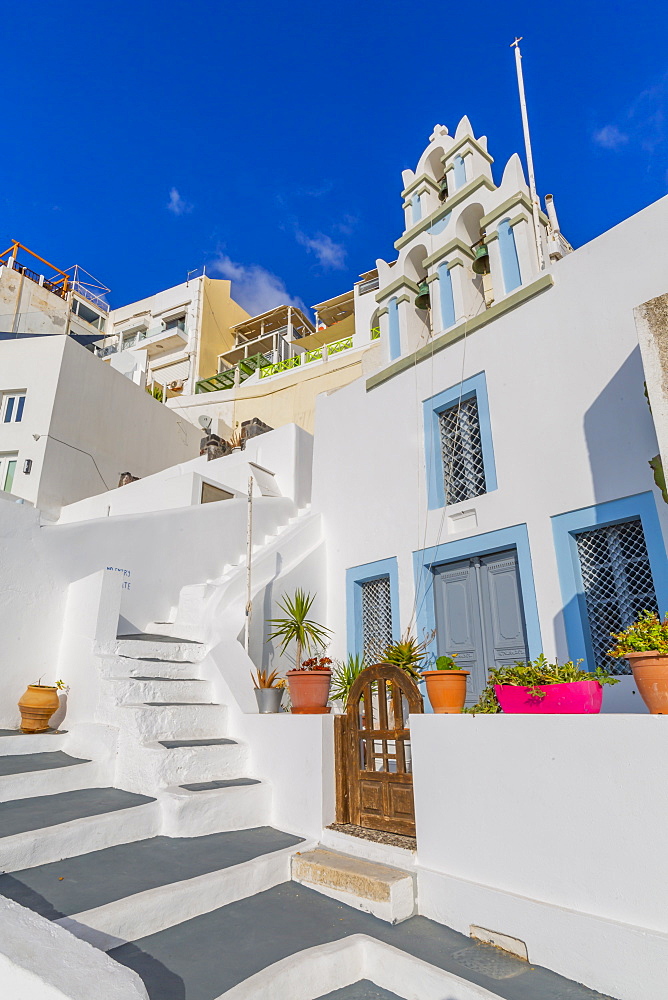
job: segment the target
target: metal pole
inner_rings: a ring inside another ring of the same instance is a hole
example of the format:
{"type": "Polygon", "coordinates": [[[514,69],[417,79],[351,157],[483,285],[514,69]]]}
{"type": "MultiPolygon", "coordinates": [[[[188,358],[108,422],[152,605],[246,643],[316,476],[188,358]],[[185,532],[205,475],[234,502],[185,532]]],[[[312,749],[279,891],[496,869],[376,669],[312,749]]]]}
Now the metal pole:
{"type": "Polygon", "coordinates": [[[515,50],[515,58],[523,129],[529,182],[532,205],[533,226],[539,269],[543,270],[545,266],[541,239],[540,222],[540,206],[537,193],[536,186],[527,110],[522,67],[522,58],[519,45],[522,38],[516,38],[511,45],[515,50]]]}
{"type": "Polygon", "coordinates": [[[246,652],[249,652],[250,625],[252,609],[251,586],[252,533],[253,501],[253,477],[250,476],[248,482],[247,530],[246,557],[247,562],[246,573],[246,595],[244,644],[246,652]]]}

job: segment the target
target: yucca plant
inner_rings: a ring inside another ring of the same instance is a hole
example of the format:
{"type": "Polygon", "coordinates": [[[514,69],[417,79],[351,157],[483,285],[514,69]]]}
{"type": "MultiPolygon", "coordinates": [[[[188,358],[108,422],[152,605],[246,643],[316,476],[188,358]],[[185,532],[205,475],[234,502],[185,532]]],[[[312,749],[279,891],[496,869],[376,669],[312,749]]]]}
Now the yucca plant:
{"type": "Polygon", "coordinates": [[[420,643],[408,628],[401,639],[388,645],[383,654],[383,662],[390,663],[401,668],[415,680],[421,680],[421,672],[428,657],[428,648],[433,638],[433,632],[426,636],[420,643]]]}
{"type": "Polygon", "coordinates": [[[302,669],[302,654],[304,650],[308,651],[324,649],[331,634],[331,630],[309,618],[309,613],[316,596],[298,588],[293,596],[284,595],[278,606],[286,616],[269,620],[269,624],[275,626],[266,641],[277,639],[281,642],[280,651],[283,655],[292,642],[296,643],[295,669],[302,669]]]}
{"type": "Polygon", "coordinates": [[[336,662],[333,670],[330,696],[332,700],[341,700],[345,708],[352,687],[357,678],[367,665],[363,654],[349,654],[345,660],[336,662]]]}

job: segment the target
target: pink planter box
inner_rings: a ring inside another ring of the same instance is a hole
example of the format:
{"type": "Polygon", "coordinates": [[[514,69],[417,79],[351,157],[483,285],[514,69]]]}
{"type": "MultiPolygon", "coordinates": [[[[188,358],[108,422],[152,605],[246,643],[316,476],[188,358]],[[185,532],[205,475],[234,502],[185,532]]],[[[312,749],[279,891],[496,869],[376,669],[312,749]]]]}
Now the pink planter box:
{"type": "Polygon", "coordinates": [[[503,712],[509,714],[598,714],[601,708],[603,689],[598,681],[593,680],[549,685],[536,685],[538,690],[545,692],[545,697],[531,696],[532,688],[522,686],[504,685],[495,685],[495,694],[503,712]]]}

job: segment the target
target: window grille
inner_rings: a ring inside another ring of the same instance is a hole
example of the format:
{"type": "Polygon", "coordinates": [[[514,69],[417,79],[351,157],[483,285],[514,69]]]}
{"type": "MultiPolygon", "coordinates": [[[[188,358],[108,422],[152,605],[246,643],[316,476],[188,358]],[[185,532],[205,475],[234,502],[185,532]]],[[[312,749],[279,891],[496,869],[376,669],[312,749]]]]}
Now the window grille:
{"type": "Polygon", "coordinates": [[[587,613],[595,664],[617,674],[631,673],[626,660],[618,660],[608,656],[607,651],[612,645],[611,633],[619,632],[633,623],[645,609],[658,613],[658,606],[641,519],[637,518],[620,524],[598,528],[577,534],[576,539],[584,587],[587,613]]]}
{"type": "Polygon", "coordinates": [[[392,641],[392,614],[390,580],[388,575],[361,584],[362,637],[363,643],[363,651],[366,661],[369,665],[381,662],[386,648],[392,641]]]}
{"type": "Polygon", "coordinates": [[[477,402],[476,397],[472,396],[438,414],[444,477],[445,504],[453,504],[486,493],[486,486],[477,402]]]}

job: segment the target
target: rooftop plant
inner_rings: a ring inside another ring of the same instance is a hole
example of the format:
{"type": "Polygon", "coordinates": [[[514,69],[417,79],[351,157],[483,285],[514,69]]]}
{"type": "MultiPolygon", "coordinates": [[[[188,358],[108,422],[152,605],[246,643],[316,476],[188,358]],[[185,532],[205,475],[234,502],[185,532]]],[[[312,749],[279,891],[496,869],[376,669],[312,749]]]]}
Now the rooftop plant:
{"type": "Polygon", "coordinates": [[[426,635],[421,642],[408,628],[400,640],[387,645],[381,661],[395,665],[402,669],[415,680],[420,680],[422,670],[428,658],[428,648],[433,638],[433,633],[426,635]]]}
{"type": "Polygon", "coordinates": [[[662,622],[654,612],[645,610],[634,624],[619,633],[611,633],[612,638],[616,640],[615,644],[608,654],[617,658],[622,658],[629,653],[638,652],[656,652],[662,655],[668,655],[668,614],[662,622]]]}

